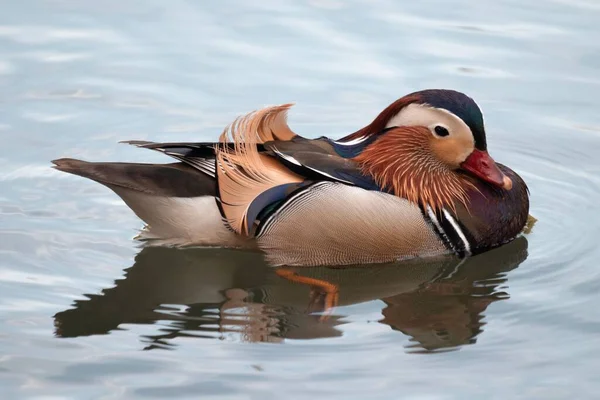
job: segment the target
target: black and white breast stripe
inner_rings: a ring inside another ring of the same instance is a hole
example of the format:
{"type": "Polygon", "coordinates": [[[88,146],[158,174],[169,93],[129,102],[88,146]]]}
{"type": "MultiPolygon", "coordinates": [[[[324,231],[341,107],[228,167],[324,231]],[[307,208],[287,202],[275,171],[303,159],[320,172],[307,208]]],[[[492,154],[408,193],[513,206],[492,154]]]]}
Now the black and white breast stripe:
{"type": "Polygon", "coordinates": [[[255,235],[256,238],[260,238],[263,234],[268,234],[272,228],[273,223],[283,210],[289,207],[292,207],[297,204],[301,204],[306,201],[311,201],[305,198],[309,192],[319,186],[329,184],[329,182],[317,182],[300,188],[293,193],[269,215],[259,223],[255,235]]]}
{"type": "Polygon", "coordinates": [[[421,208],[424,217],[432,226],[437,234],[444,243],[446,247],[460,257],[469,257],[472,253],[472,242],[469,238],[470,236],[466,230],[448,210],[444,208],[440,212],[436,212],[429,206],[425,209],[421,208]]]}

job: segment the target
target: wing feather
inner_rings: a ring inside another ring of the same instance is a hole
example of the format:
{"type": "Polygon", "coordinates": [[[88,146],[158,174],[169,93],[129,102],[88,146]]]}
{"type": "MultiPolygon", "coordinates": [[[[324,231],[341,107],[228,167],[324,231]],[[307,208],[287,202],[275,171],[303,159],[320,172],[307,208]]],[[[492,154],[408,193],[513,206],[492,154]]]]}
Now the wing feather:
{"type": "Polygon", "coordinates": [[[285,122],[285,117],[290,105],[285,105],[262,109],[235,120],[229,127],[225,129],[220,138],[221,143],[216,150],[217,169],[216,169],[219,188],[219,196],[222,211],[227,222],[234,231],[240,234],[249,235],[254,221],[248,218],[248,212],[252,204],[261,194],[279,186],[303,182],[306,178],[291,171],[273,157],[259,152],[257,145],[263,143],[267,140],[278,140],[290,137],[291,132],[285,122]]]}
{"type": "Polygon", "coordinates": [[[134,140],[120,142],[130,144],[137,147],[149,149],[157,151],[172,157],[188,165],[213,178],[216,178],[215,153],[215,147],[216,143],[205,142],[195,143],[189,143],[185,142],[179,143],[162,143],[134,140]]]}
{"type": "Polygon", "coordinates": [[[329,139],[323,138],[313,140],[302,138],[297,138],[291,141],[276,141],[264,143],[265,150],[277,158],[292,171],[313,180],[321,180],[338,182],[371,190],[381,190],[375,181],[369,176],[363,174],[358,164],[351,159],[340,156],[329,139]]]}

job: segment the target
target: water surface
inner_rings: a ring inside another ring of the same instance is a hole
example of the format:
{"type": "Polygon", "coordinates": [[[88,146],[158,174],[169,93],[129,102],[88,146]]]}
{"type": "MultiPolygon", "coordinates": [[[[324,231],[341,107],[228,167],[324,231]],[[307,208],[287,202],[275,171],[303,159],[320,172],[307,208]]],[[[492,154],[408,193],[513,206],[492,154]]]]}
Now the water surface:
{"type": "Polygon", "coordinates": [[[599,398],[600,320],[599,312],[600,155],[600,7],[594,0],[476,1],[301,1],[223,2],[149,1],[0,0],[0,309],[0,394],[6,399],[277,398],[397,399],[599,398]],[[386,105],[408,92],[431,87],[456,88],[474,97],[485,112],[490,154],[522,175],[531,189],[531,212],[539,221],[530,234],[507,246],[463,262],[452,260],[363,267],[307,269],[304,274],[340,285],[340,305],[327,320],[319,321],[325,298],[320,291],[279,278],[258,254],[215,249],[180,250],[142,247],[131,239],[142,224],[114,193],[96,183],[52,170],[48,160],[65,156],[95,160],[168,162],[162,155],[117,144],[119,140],[190,141],[213,140],[234,117],[264,105],[297,102],[290,114],[290,126],[302,135],[339,137],[368,123],[386,105]]]}

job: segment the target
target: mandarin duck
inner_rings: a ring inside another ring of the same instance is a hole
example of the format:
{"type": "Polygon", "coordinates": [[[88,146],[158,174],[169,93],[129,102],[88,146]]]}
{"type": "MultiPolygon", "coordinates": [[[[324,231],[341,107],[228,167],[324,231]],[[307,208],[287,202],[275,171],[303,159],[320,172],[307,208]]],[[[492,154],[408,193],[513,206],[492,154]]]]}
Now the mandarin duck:
{"type": "Polygon", "coordinates": [[[159,151],[179,161],[168,164],[89,162],[65,158],[52,161],[57,169],[94,180],[112,189],[147,224],[137,238],[157,244],[180,246],[194,245],[260,249],[271,264],[293,266],[363,264],[450,254],[467,257],[505,244],[519,235],[527,222],[529,206],[528,189],[521,177],[511,169],[495,162],[488,153],[482,112],[473,99],[458,91],[433,89],[406,95],[385,108],[370,124],[338,140],[323,137],[308,139],[294,133],[286,123],[290,104],[261,109],[237,119],[223,131],[219,143],[158,143],[143,141],[124,142],[143,148],[159,151]]]}

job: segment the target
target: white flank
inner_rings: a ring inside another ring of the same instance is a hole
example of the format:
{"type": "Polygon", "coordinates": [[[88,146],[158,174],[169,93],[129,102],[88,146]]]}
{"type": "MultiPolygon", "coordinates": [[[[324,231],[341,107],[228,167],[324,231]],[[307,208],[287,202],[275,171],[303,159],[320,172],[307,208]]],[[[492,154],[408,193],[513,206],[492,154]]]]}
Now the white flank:
{"type": "Polygon", "coordinates": [[[135,213],[140,218],[148,225],[140,234],[139,238],[157,240],[157,244],[164,244],[176,246],[199,245],[234,247],[244,247],[245,240],[229,230],[223,221],[214,197],[208,196],[186,198],[176,197],[167,197],[151,195],[127,189],[113,188],[117,193],[135,213]]]}

